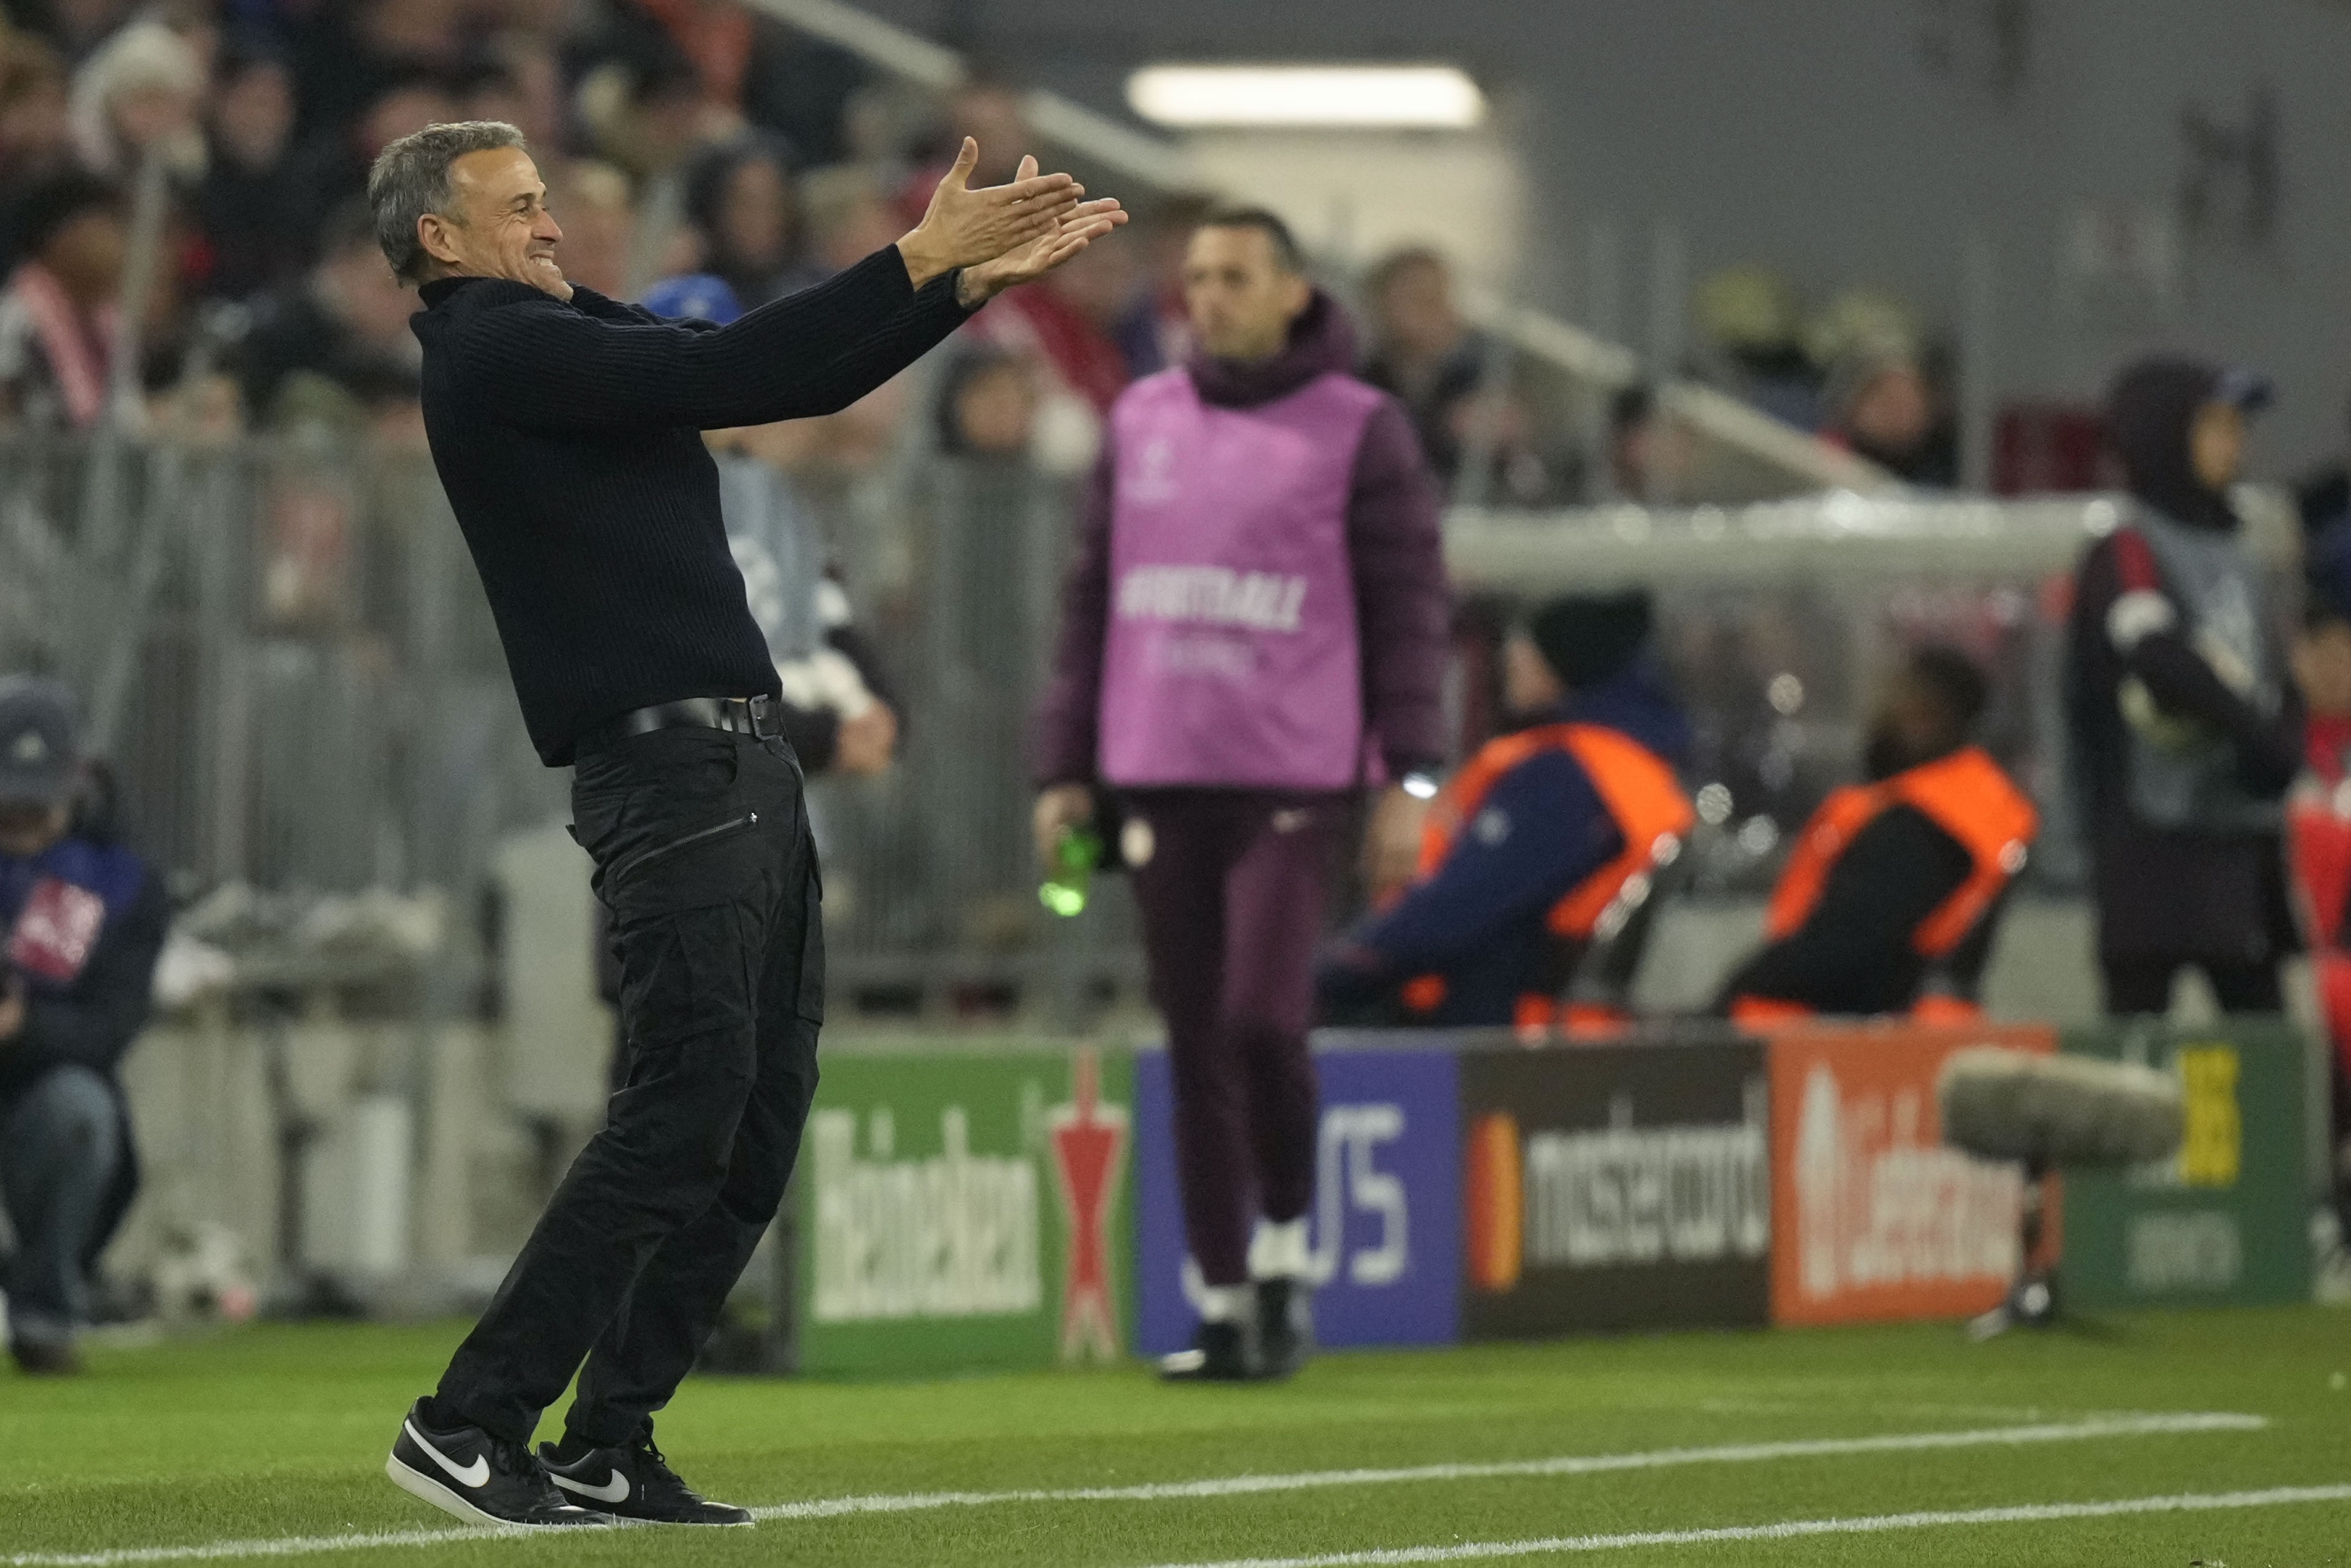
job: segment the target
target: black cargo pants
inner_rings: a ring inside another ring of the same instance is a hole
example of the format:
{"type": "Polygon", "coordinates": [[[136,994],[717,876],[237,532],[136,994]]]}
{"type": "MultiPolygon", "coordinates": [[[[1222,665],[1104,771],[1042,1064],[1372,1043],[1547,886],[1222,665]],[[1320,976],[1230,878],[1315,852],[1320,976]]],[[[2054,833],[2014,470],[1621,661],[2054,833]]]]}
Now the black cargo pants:
{"type": "Polygon", "coordinates": [[[654,731],[579,758],[573,784],[574,834],[596,863],[592,886],[610,912],[621,971],[620,1013],[631,1061],[602,1126],[569,1170],[484,1316],[458,1351],[437,1392],[444,1410],[510,1440],[528,1440],[542,1412],[580,1374],[566,1431],[602,1446],[626,1443],[671,1396],[716,1322],[724,1301],[778,1207],[814,1091],[824,982],[819,877],[797,764],[785,742],[690,727],[654,731]]]}

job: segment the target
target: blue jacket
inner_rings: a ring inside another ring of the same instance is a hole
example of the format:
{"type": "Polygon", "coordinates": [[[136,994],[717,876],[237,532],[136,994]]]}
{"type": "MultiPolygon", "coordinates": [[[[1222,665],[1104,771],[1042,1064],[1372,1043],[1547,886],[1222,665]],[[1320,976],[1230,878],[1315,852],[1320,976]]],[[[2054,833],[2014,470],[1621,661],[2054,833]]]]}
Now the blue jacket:
{"type": "Polygon", "coordinates": [[[25,986],[28,1002],[26,1025],[18,1036],[0,1047],[0,1101],[54,1066],[75,1063],[110,1076],[148,1016],[153,971],[169,918],[162,885],[133,852],[110,841],[70,834],[32,859],[0,856],[0,970],[25,986]]]}
{"type": "MultiPolygon", "coordinates": [[[[1545,916],[1558,900],[1624,852],[1623,837],[1579,760],[1566,752],[1541,751],[1499,779],[1434,875],[1414,885],[1395,905],[1361,925],[1322,973],[1325,1002],[1342,1009],[1417,975],[1436,973],[1447,979],[1446,1001],[1430,1022],[1442,1026],[1509,1024],[1518,995],[1531,983],[1544,956],[1545,916]]],[[[1691,741],[1687,720],[1646,660],[1536,717],[1531,722],[1587,724],[1617,730],[1678,768],[1686,764],[1691,741]]]]}
{"type": "MultiPolygon", "coordinates": [[[[0,1045],[0,1113],[22,1092],[59,1067],[78,1064],[113,1081],[120,1063],[150,1016],[153,975],[168,926],[169,904],[162,881],[129,850],[107,840],[72,834],[28,860],[0,855],[0,970],[24,986],[28,1001],[22,1032],[0,1045]]],[[[115,1092],[126,1156],[102,1202],[85,1261],[94,1260],[128,1210],[141,1179],[126,1103],[118,1083],[115,1092]]]]}

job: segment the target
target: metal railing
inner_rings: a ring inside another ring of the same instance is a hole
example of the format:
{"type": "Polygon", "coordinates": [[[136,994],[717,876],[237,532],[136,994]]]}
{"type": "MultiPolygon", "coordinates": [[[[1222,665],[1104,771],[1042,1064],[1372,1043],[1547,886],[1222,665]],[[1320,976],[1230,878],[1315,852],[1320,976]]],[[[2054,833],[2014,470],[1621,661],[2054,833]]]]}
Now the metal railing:
{"type": "Polygon", "coordinates": [[[146,851],[188,891],[230,884],[321,894],[462,885],[475,879],[496,832],[559,808],[560,795],[524,740],[486,605],[427,457],[326,438],[207,444],[121,439],[99,462],[115,464],[113,526],[97,529],[78,504],[97,468],[84,442],[22,440],[0,450],[0,665],[57,673],[78,691],[111,778],[116,809],[146,851]]]}
{"type": "MultiPolygon", "coordinates": [[[[566,782],[531,753],[464,541],[423,455],[329,442],[256,441],[221,445],[123,444],[127,527],[108,554],[78,528],[87,452],[63,444],[0,447],[0,667],[132,671],[110,753],[123,825],[183,897],[182,929],[234,953],[235,967],[133,1062],[159,1196],[131,1253],[149,1257],[176,1226],[225,1223],[298,1294],[336,1260],[335,1218],[387,1180],[400,1132],[411,1139],[415,1257],[446,1262],[512,1244],[566,1146],[593,1117],[604,1042],[588,1001],[584,922],[547,921],[534,936],[473,917],[528,862],[540,909],[589,895],[561,833],[566,782]],[[581,1005],[533,1008],[517,974],[551,975],[575,959],[581,1005]]],[[[1694,720],[1700,809],[1689,911],[1752,901],[1801,816],[1855,763],[1872,684],[1891,646],[1931,635],[1966,643],[1996,674],[1991,742],[2051,808],[2063,806],[2053,603],[2037,591],[2116,511],[2106,502],[1930,506],[1838,497],[1750,508],[1456,516],[1451,564],[1464,601],[1637,581],[1658,593],[1660,657],[1694,720]]],[[[914,570],[873,622],[897,674],[906,720],[901,764],[881,779],[818,779],[810,795],[826,866],[834,1030],[911,1023],[1088,1027],[1105,1003],[1140,1008],[1140,950],[1123,879],[1108,877],[1084,916],[1060,922],[1040,907],[1028,840],[1027,720],[1044,674],[1071,519],[1072,485],[1027,464],[943,458],[914,444],[888,473],[824,497],[837,554],[904,552],[914,570]]],[[[2066,874],[2060,821],[2034,862],[2044,888],[2066,874]]],[[[1476,640],[1463,640],[1457,690],[1484,679],[1476,640]]],[[[398,1229],[394,1205],[369,1221],[398,1229]]]]}
{"type": "MultiPolygon", "coordinates": [[[[123,446],[130,524],[103,552],[76,527],[85,453],[64,443],[0,448],[0,666],[58,670],[87,695],[108,670],[129,670],[110,760],[121,820],[191,900],[226,886],[284,901],[385,891],[471,911],[503,839],[563,816],[563,777],[540,767],[525,737],[484,598],[428,461],[422,455],[322,442],[253,441],[203,448],[157,441],[123,446]]],[[[1696,784],[1713,785],[1725,841],[1710,885],[1750,889],[1764,878],[1781,837],[1853,766],[1873,685],[1892,648],[1930,636],[1968,645],[1995,671],[1995,745],[2063,818],[2057,632],[2042,586],[2120,515],[2112,500],[1935,503],[1838,495],[1740,508],[1595,508],[1548,514],[1456,513],[1450,524],[1451,572],[1465,601],[1637,582],[1659,592],[1661,655],[1700,734],[1696,784]]],[[[820,779],[814,793],[843,1019],[873,1007],[1030,1009],[1054,989],[1134,975],[1132,925],[1120,898],[1066,930],[1039,907],[1027,830],[1027,721],[1044,674],[1074,500],[1071,482],[1019,462],[947,458],[916,447],[885,478],[822,507],[838,556],[853,560],[886,528],[914,570],[876,625],[906,708],[902,764],[881,779],[820,779]]],[[[1483,679],[1478,649],[1465,643],[1459,684],[1483,679]]],[[[2061,850],[2039,862],[2063,877],[2061,850]]]]}

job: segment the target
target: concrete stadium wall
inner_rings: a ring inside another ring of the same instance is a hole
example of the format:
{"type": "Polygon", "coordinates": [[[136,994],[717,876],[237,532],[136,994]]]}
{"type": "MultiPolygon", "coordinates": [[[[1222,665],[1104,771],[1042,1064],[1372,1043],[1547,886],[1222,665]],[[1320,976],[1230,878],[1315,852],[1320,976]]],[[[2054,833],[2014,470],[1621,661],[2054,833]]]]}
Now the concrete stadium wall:
{"type": "Polygon", "coordinates": [[[1622,233],[1629,323],[1648,318],[1639,290],[1656,224],[1683,235],[1688,277],[1750,257],[1782,266],[1816,292],[1872,282],[1906,293],[1948,321],[1957,312],[1965,236],[1980,228],[1998,256],[1996,385],[2010,396],[2091,393],[2125,350],[2158,342],[2198,348],[2269,369],[2284,392],[2260,455],[2278,470],[2309,462],[2338,444],[2351,378],[2351,166],[2338,153],[2351,135],[2351,8],[2304,0],[2026,0],[2022,73],[2003,88],[1994,5],[1975,0],[1581,0],[1569,4],[1403,0],[1177,0],[1112,8],[1091,0],[870,0],[871,9],[933,36],[947,35],[1104,109],[1121,109],[1125,71],[1147,58],[1444,57],[1466,63],[1502,92],[1536,184],[1535,232],[1548,236],[1529,272],[1530,290],[1573,317],[1582,305],[1575,267],[1591,220],[1610,219],[1622,233]],[[2265,239],[2242,234],[2243,182],[2224,175],[2214,186],[2212,218],[2196,234],[2181,224],[2181,193],[2193,170],[2182,119],[2192,111],[2224,131],[2242,130],[2262,89],[2274,95],[2278,129],[2277,220],[2265,239]],[[2097,329],[2063,257],[2068,235],[2094,214],[2177,250],[2163,291],[2137,326],[2097,329]]]}

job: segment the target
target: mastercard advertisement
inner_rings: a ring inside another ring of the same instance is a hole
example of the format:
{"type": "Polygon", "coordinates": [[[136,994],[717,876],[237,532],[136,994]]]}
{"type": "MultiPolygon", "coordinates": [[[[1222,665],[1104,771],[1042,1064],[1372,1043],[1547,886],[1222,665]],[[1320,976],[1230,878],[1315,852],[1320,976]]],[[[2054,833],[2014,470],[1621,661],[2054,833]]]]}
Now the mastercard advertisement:
{"type": "Polygon", "coordinates": [[[1768,1318],[1771,1230],[1769,1085],[1762,1047],[1727,1035],[1679,1043],[1469,1051],[1461,1057],[1464,1337],[1473,1339],[1535,1338],[1582,1331],[1762,1324],[1768,1318]]]}

